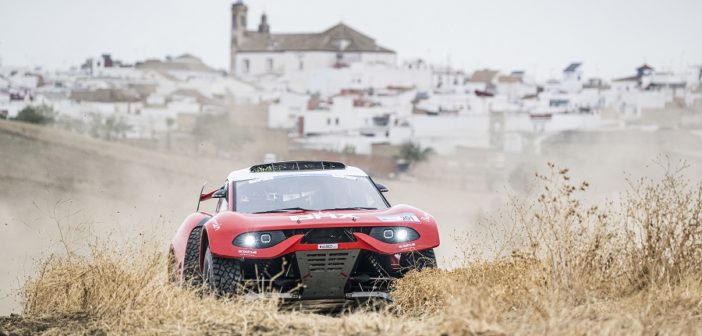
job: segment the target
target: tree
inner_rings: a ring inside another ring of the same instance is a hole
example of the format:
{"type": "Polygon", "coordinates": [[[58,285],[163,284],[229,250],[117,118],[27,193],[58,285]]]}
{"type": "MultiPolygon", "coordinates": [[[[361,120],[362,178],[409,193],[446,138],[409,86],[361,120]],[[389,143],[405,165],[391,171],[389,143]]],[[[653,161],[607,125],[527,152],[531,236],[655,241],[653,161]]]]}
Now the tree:
{"type": "Polygon", "coordinates": [[[355,154],[356,152],[356,148],[354,145],[348,144],[347,145],[346,144],[342,150],[342,153],[345,154],[355,154]]]}
{"type": "Polygon", "coordinates": [[[50,124],[54,122],[56,115],[56,113],[51,106],[45,105],[40,105],[38,106],[28,106],[22,109],[18,114],[13,120],[29,123],[43,125],[50,124]]]}
{"type": "Polygon", "coordinates": [[[398,159],[404,161],[409,167],[419,162],[426,161],[430,155],[434,153],[433,149],[429,147],[422,148],[419,144],[416,144],[412,142],[407,142],[401,146],[399,155],[397,157],[398,159]]]}
{"type": "Polygon", "coordinates": [[[99,113],[92,113],[90,116],[90,134],[94,137],[110,141],[120,138],[124,138],[126,136],[126,132],[132,128],[123,117],[113,114],[104,119],[99,113]]]}
{"type": "Polygon", "coordinates": [[[176,121],[172,118],[168,117],[165,120],[167,129],[166,138],[166,146],[169,151],[171,148],[171,129],[175,122],[176,121]]]}
{"type": "Polygon", "coordinates": [[[126,132],[132,128],[126,121],[123,117],[113,114],[105,119],[105,128],[106,140],[113,140],[118,138],[122,138],[126,137],[126,132]]]}
{"type": "Polygon", "coordinates": [[[242,127],[238,127],[230,121],[228,114],[224,113],[200,113],[196,118],[194,127],[192,132],[197,142],[209,141],[215,146],[218,151],[230,153],[235,151],[237,147],[243,144],[249,140],[249,133],[247,129],[242,127]]]}

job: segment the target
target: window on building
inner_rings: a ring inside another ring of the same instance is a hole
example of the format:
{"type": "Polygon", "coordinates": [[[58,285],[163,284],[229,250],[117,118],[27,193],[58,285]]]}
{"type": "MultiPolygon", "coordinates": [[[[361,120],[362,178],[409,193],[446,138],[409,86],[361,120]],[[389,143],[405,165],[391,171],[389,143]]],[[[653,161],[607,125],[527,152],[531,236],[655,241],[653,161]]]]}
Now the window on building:
{"type": "Polygon", "coordinates": [[[331,125],[331,118],[327,118],[327,125],[331,125]]]}
{"type": "Polygon", "coordinates": [[[304,68],[304,63],[301,59],[299,62],[299,70],[303,70],[304,68]]]}
{"type": "Polygon", "coordinates": [[[335,120],[335,125],[339,125],[339,119],[338,116],[335,120]]]}
{"type": "Polygon", "coordinates": [[[243,62],[243,73],[249,73],[250,69],[250,63],[249,59],[244,59],[243,62]]]}
{"type": "Polygon", "coordinates": [[[273,71],[274,63],[272,58],[268,58],[266,61],[266,68],[267,72],[271,72],[273,71]]]}

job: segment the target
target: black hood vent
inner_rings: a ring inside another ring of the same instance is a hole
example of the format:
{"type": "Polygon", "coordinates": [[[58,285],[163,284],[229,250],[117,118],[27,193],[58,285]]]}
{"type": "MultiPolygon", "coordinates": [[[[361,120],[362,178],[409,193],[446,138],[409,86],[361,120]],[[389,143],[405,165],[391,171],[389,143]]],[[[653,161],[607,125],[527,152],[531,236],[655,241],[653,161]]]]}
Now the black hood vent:
{"type": "Polygon", "coordinates": [[[338,228],[325,228],[321,229],[313,229],[307,232],[301,241],[301,243],[306,244],[323,244],[338,243],[355,242],[356,240],[352,233],[352,231],[348,229],[338,228]]]}

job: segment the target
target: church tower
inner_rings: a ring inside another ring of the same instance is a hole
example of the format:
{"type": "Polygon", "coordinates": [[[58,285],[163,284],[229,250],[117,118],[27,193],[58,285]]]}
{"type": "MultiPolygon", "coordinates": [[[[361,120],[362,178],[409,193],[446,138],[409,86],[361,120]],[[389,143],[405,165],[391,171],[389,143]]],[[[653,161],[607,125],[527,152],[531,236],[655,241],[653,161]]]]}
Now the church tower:
{"type": "Polygon", "coordinates": [[[267,16],[264,12],[261,17],[261,21],[258,27],[258,32],[261,33],[270,33],[270,26],[267,20],[267,16]]]}
{"type": "Polygon", "coordinates": [[[230,59],[230,74],[235,76],[236,60],[236,54],[239,47],[245,38],[247,26],[247,6],[240,0],[239,0],[232,5],[232,17],[231,36],[230,59]]]}

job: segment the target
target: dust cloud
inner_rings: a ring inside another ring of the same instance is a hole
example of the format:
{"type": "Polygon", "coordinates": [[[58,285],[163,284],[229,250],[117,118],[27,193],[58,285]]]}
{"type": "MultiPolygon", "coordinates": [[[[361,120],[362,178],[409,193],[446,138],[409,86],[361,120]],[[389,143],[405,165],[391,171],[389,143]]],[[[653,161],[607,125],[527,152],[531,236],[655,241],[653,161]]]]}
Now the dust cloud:
{"type": "MultiPolygon", "coordinates": [[[[119,243],[148,237],[162,243],[165,252],[169,240],[184,217],[195,210],[197,193],[205,180],[211,189],[221,183],[228,172],[261,161],[264,153],[253,153],[229,159],[206,156],[197,157],[139,148],[123,144],[106,142],[53,129],[2,121],[0,126],[0,243],[4,249],[0,272],[0,314],[4,315],[21,310],[16,291],[28,277],[36,273],[39,261],[53,253],[63,253],[67,246],[87,248],[96,238],[108,236],[119,243]]],[[[648,134],[640,132],[562,134],[543,141],[539,154],[514,154],[485,151],[461,151],[451,156],[436,156],[414,168],[411,175],[393,177],[375,176],[389,188],[388,199],[393,204],[411,204],[433,214],[439,222],[442,244],[437,251],[440,264],[450,265],[450,261],[464,247],[453,238],[457,235],[474,239],[471,243],[479,244],[489,224],[503,216],[510,195],[530,193],[532,177],[536,171],[546,169],[546,161],[570,168],[575,178],[589,181],[592,186],[589,193],[593,199],[611,198],[626,188],[626,171],[634,177],[656,174],[662,171],[657,165],[682,159],[689,163],[688,173],[693,180],[702,177],[702,137],[682,131],[667,131],[648,134]]],[[[211,209],[214,204],[204,204],[205,209],[211,209]]],[[[307,159],[303,157],[286,157],[286,159],[307,159]]]]}

